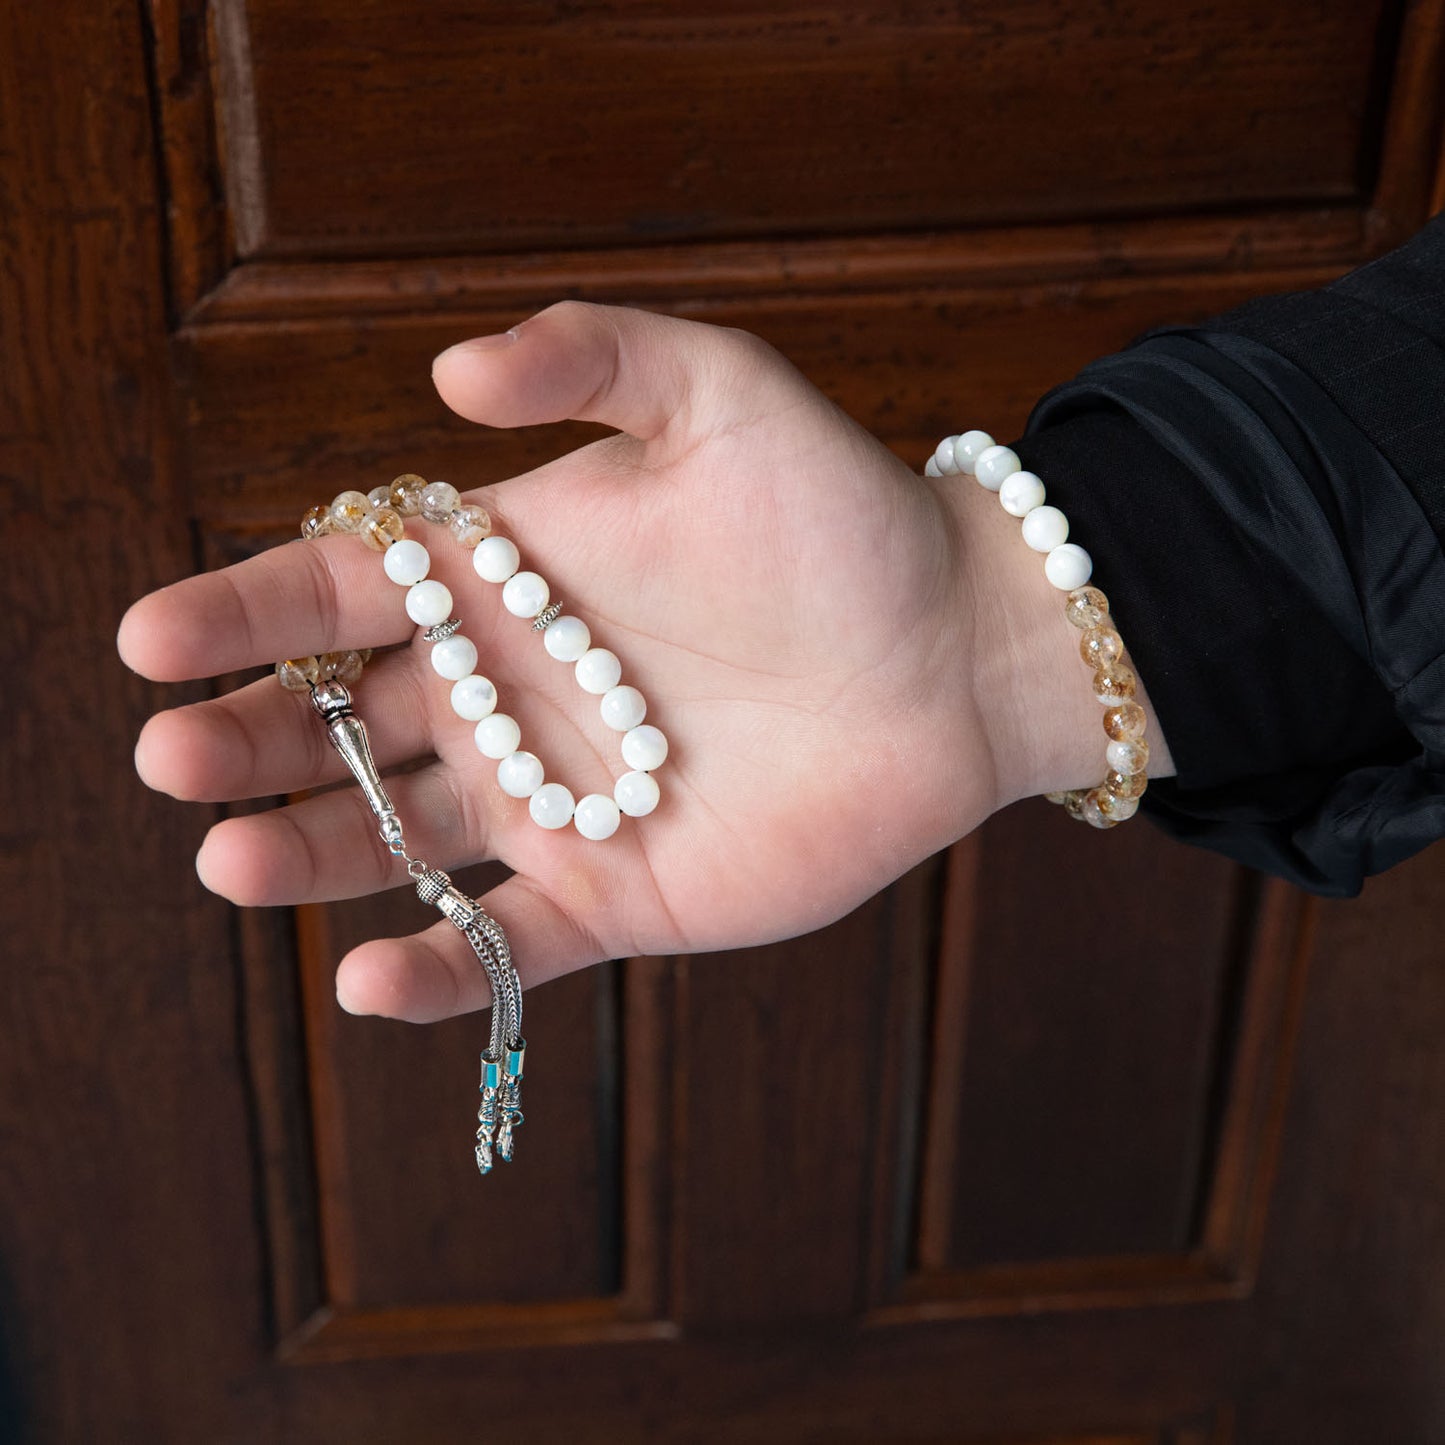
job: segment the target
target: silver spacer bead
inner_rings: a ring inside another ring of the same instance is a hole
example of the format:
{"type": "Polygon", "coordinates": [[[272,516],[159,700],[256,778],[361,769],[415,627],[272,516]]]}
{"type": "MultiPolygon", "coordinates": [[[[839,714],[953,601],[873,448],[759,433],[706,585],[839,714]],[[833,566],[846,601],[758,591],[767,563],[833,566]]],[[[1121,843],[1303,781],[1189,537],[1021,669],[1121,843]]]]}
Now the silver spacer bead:
{"type": "Polygon", "coordinates": [[[544,631],[563,611],[564,604],[560,600],[552,603],[541,612],[532,623],[532,630],[539,632],[544,631]]]}
{"type": "Polygon", "coordinates": [[[451,637],[459,630],[462,624],[459,618],[454,617],[428,628],[424,634],[425,641],[438,642],[451,637]]]}

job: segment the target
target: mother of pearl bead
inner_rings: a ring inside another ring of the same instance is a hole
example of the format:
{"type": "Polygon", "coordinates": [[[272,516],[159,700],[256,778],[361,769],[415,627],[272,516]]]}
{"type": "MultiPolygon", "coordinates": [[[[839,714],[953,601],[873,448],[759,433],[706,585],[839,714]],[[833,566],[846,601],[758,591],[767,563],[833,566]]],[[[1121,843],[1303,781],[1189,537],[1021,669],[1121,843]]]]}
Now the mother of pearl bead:
{"type": "Polygon", "coordinates": [[[407,538],[393,543],[383,554],[383,568],[389,579],[398,584],[409,587],[427,578],[430,566],[430,557],[423,543],[407,538]]]}
{"type": "Polygon", "coordinates": [[[515,798],[529,798],[543,785],[544,771],[542,763],[533,753],[517,751],[500,760],[497,772],[498,783],[504,792],[515,798]]]}
{"type": "Polygon", "coordinates": [[[546,607],[550,597],[550,590],[546,581],[538,573],[527,571],[517,571],[504,583],[502,595],[503,604],[513,615],[524,618],[534,618],[546,607]]]}
{"type": "Polygon", "coordinates": [[[455,682],[465,678],[474,671],[478,658],[477,647],[468,637],[457,634],[435,643],[432,648],[430,659],[434,669],[441,677],[455,682]]]}
{"type": "Polygon", "coordinates": [[[620,810],[614,799],[602,794],[588,794],[576,803],[573,821],[578,832],[585,838],[595,841],[603,840],[613,835],[620,825],[620,810]]]}
{"type": "Polygon", "coordinates": [[[626,732],[642,723],[646,714],[646,701],[638,689],[624,684],[612,688],[602,695],[600,710],[604,723],[615,731],[626,732]]]}
{"type": "Polygon", "coordinates": [[[1023,539],[1030,548],[1038,552],[1046,553],[1061,545],[1068,539],[1069,526],[1065,513],[1051,505],[1042,505],[1034,508],[1024,516],[1021,528],[1023,539]]]}
{"type": "Polygon", "coordinates": [[[585,622],[575,616],[561,615],[548,625],[543,634],[544,645],[549,655],[559,661],[576,663],[588,650],[591,642],[590,630],[585,622]]]}
{"type": "Polygon", "coordinates": [[[493,536],[485,539],[478,545],[473,554],[474,569],[483,580],[495,583],[503,583],[515,573],[520,565],[520,555],[516,546],[509,538],[493,536]]]}
{"type": "Polygon", "coordinates": [[[658,805],[660,791],[657,781],[650,773],[643,771],[630,771],[617,779],[614,789],[614,797],[621,811],[631,817],[641,817],[650,814],[658,805]]]}
{"type": "Polygon", "coordinates": [[[621,662],[610,650],[602,648],[592,648],[577,661],[575,671],[577,681],[584,691],[600,696],[618,685],[621,675],[621,662]]]}
{"type": "Polygon", "coordinates": [[[566,826],[572,819],[575,809],[573,794],[564,785],[557,783],[545,783],[532,794],[529,803],[529,810],[534,821],[544,828],[555,830],[566,826]]]}
{"type": "Polygon", "coordinates": [[[436,625],[447,620],[451,613],[453,602],[452,595],[445,585],[435,580],[418,581],[409,589],[405,601],[405,607],[408,615],[417,626],[427,627],[436,625]]]}
{"type": "Polygon", "coordinates": [[[657,768],[665,761],[668,751],[668,743],[664,734],[655,726],[644,724],[628,731],[622,738],[621,749],[624,761],[634,770],[648,772],[657,768]]]}

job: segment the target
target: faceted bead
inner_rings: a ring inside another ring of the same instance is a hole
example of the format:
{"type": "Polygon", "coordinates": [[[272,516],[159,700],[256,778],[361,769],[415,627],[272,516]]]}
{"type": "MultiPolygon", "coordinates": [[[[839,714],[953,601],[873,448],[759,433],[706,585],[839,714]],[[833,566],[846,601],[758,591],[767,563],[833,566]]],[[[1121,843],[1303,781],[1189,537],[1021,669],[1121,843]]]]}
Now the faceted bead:
{"type": "Polygon", "coordinates": [[[1123,656],[1124,648],[1120,633],[1104,625],[1085,630],[1080,642],[1080,655],[1087,665],[1097,668],[1117,661],[1123,656]]]}
{"type": "Polygon", "coordinates": [[[391,489],[389,484],[372,488],[366,495],[374,508],[391,506],[391,489]]]}
{"type": "Polygon", "coordinates": [[[591,648],[575,664],[575,676],[580,687],[586,692],[600,696],[620,683],[621,671],[620,660],[609,649],[591,648]]]}
{"type": "Polygon", "coordinates": [[[1053,548],[1046,557],[1044,567],[1045,576],[1051,585],[1061,591],[1068,592],[1076,589],[1087,582],[1092,573],[1092,558],[1084,548],[1073,543],[1065,543],[1053,548]]]}
{"type": "Polygon", "coordinates": [[[622,756],[630,769],[650,772],[662,765],[668,755],[668,742],[666,736],[654,725],[644,724],[628,731],[622,738],[621,747],[622,756]]]}
{"type": "Polygon", "coordinates": [[[349,687],[359,681],[363,671],[364,663],[360,653],[354,650],[329,653],[321,656],[318,661],[322,678],[332,678],[349,687]]]}
{"type": "Polygon", "coordinates": [[[1097,670],[1093,678],[1094,695],[1099,702],[1107,703],[1122,699],[1133,699],[1137,689],[1136,677],[1131,669],[1118,663],[1112,663],[1097,670]]]}
{"type": "Polygon", "coordinates": [[[477,662],[477,648],[470,639],[459,633],[433,644],[430,658],[433,668],[441,677],[454,682],[459,681],[472,674],[477,662]]]}
{"type": "Polygon", "coordinates": [[[536,790],[529,799],[529,811],[534,821],[544,828],[554,830],[562,828],[572,821],[575,810],[573,794],[564,785],[557,783],[546,783],[536,790]]]}
{"type": "MultiPolygon", "coordinates": [[[[988,490],[998,492],[1005,478],[1021,470],[1022,465],[1016,453],[1008,447],[995,445],[983,449],[975,456],[972,471],[977,481],[988,490]]],[[[958,441],[955,445],[955,459],[958,460],[958,441]]]]}
{"type": "Polygon", "coordinates": [[[544,646],[549,655],[558,661],[577,662],[591,646],[590,630],[585,622],[575,616],[562,615],[549,624],[543,634],[544,646]]]}
{"type": "Polygon", "coordinates": [[[1104,729],[1109,738],[1116,741],[1131,741],[1142,737],[1145,731],[1147,719],[1144,710],[1137,702],[1124,701],[1106,709],[1103,718],[1104,729]]]}
{"type": "Polygon", "coordinates": [[[1102,786],[1096,790],[1099,808],[1104,817],[1115,823],[1126,821],[1137,812],[1139,805],[1137,798],[1119,798],[1102,786]]]}
{"type": "Polygon", "coordinates": [[[440,581],[426,580],[417,583],[408,590],[405,601],[406,612],[413,622],[422,627],[431,627],[447,620],[451,614],[453,600],[450,591],[440,581]]]}
{"type": "Polygon", "coordinates": [[[605,840],[616,832],[620,823],[620,808],[611,796],[599,794],[589,794],[577,801],[573,821],[577,830],[583,837],[593,841],[605,840]]]}
{"type": "Polygon", "coordinates": [[[483,580],[495,583],[503,583],[516,573],[520,564],[520,555],[514,543],[508,538],[492,536],[485,539],[478,545],[473,554],[474,569],[483,580]]]}
{"type": "Polygon", "coordinates": [[[359,532],[364,542],[374,550],[385,552],[395,544],[405,539],[403,518],[395,509],[388,505],[376,508],[362,521],[359,532]]]}
{"type": "Polygon", "coordinates": [[[330,507],[319,505],[308,510],[303,517],[300,528],[301,538],[309,540],[325,535],[332,530],[330,507]]]}
{"type": "Polygon", "coordinates": [[[383,558],[383,568],[390,580],[402,586],[410,587],[424,580],[428,576],[430,565],[430,556],[424,545],[415,539],[405,538],[388,547],[383,558]]]}
{"type": "Polygon", "coordinates": [[[1102,787],[1114,797],[1124,799],[1137,799],[1143,795],[1148,785],[1147,773],[1125,774],[1111,769],[1105,774],[1102,787]]]}
{"type": "Polygon", "coordinates": [[[456,681],[451,691],[450,700],[453,711],[462,719],[477,722],[491,714],[495,709],[498,700],[496,688],[490,680],[480,674],[473,674],[456,681]]]}
{"type": "Polygon", "coordinates": [[[999,491],[1000,504],[1007,513],[1021,519],[1034,509],[1044,504],[1046,495],[1044,484],[1037,475],[1029,471],[1020,471],[1006,477],[999,491]]]}
{"type": "Polygon", "coordinates": [[[615,731],[626,732],[642,723],[646,714],[646,700],[637,688],[626,685],[620,685],[612,688],[602,695],[600,706],[601,715],[606,726],[615,731]]]}
{"type": "Polygon", "coordinates": [[[502,599],[504,607],[515,616],[528,619],[534,618],[545,609],[550,598],[550,590],[546,581],[538,573],[527,571],[518,571],[503,584],[502,599]]]}
{"type": "Polygon", "coordinates": [[[1085,586],[1072,591],[1067,600],[1065,612],[1067,620],[1073,625],[1081,629],[1099,626],[1109,614],[1109,604],[1106,595],[1098,588],[1085,586]]]}
{"type": "Polygon", "coordinates": [[[544,783],[544,771],[542,763],[535,755],[525,751],[517,751],[502,759],[498,765],[497,779],[502,791],[515,798],[530,798],[544,783]]]}
{"type": "Polygon", "coordinates": [[[1149,746],[1143,739],[1129,741],[1112,741],[1106,745],[1106,760],[1110,769],[1119,773],[1131,775],[1146,771],[1149,757],[1149,746]]]}
{"type": "Polygon", "coordinates": [[[1080,815],[1083,821],[1098,829],[1106,830],[1115,826],[1114,822],[1104,814],[1101,802],[1102,789],[1093,789],[1086,794],[1081,805],[1080,815]]]}
{"type": "Polygon", "coordinates": [[[295,692],[306,692],[320,680],[320,671],[318,659],[314,655],[302,658],[285,660],[277,664],[276,673],[283,688],[295,692]]]}
{"type": "Polygon", "coordinates": [[[427,485],[425,479],[416,474],[401,474],[390,485],[390,504],[403,518],[419,515],[421,511],[421,497],[427,485]]]}
{"type": "Polygon", "coordinates": [[[447,523],[453,511],[458,507],[460,499],[458,490],[449,483],[442,481],[435,481],[426,486],[421,496],[421,515],[428,521],[435,523],[447,523]]]}
{"type": "Polygon", "coordinates": [[[448,521],[448,529],[456,543],[467,549],[472,549],[490,535],[492,523],[489,513],[482,507],[475,505],[464,505],[455,509],[448,521]]]}
{"type": "Polygon", "coordinates": [[[621,811],[631,817],[648,816],[657,806],[661,792],[657,782],[650,773],[641,771],[629,771],[617,779],[614,789],[614,797],[621,811]]]}
{"type": "Polygon", "coordinates": [[[520,727],[509,715],[494,712],[479,721],[474,734],[477,748],[486,757],[499,760],[516,751],[520,743],[520,727]]]}
{"type": "Polygon", "coordinates": [[[1021,529],[1024,542],[1032,549],[1041,553],[1047,553],[1067,541],[1069,527],[1068,520],[1062,511],[1050,505],[1043,505],[1034,508],[1024,516],[1021,529]]]}
{"type": "Polygon", "coordinates": [[[354,490],[341,492],[332,502],[330,508],[330,516],[333,529],[338,532],[355,533],[359,530],[361,523],[373,507],[365,494],[354,490]]]}

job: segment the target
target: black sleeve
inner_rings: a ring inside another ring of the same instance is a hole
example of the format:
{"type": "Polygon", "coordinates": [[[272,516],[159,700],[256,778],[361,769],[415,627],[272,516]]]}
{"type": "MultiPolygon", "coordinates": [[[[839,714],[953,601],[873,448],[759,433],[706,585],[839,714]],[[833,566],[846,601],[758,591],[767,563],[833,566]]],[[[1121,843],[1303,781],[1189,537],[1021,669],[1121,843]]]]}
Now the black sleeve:
{"type": "Polygon", "coordinates": [[[1364,882],[1445,833],[1445,221],[1444,212],[1406,245],[1319,290],[1261,298],[1199,325],[1156,328],[1045,395],[1014,448],[1071,519],[1071,536],[1087,548],[1171,748],[1179,775],[1150,785],[1143,808],[1165,831],[1330,896],[1354,895],[1364,882]]]}

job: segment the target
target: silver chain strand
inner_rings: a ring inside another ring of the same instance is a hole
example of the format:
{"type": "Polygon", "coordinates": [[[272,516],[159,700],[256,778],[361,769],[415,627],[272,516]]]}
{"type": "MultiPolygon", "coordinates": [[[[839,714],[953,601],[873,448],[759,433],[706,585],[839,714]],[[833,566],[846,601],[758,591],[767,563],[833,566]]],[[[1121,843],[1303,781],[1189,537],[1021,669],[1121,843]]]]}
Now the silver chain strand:
{"type": "Polygon", "coordinates": [[[492,999],[489,1047],[481,1057],[481,1092],[475,1150],[477,1167],[484,1176],[493,1168],[494,1152],[507,1162],[512,1158],[515,1131],[523,1122],[520,1092],[526,1043],[521,1035],[522,989],[504,930],[478,903],[454,886],[449,875],[407,852],[403,826],[376,767],[364,722],[354,712],[348,688],[339,681],[331,680],[312,686],[311,703],[327,727],[328,737],[353,774],[377,819],[379,833],[390,854],[404,860],[420,900],[436,907],[466,936],[487,977],[492,999]]]}

